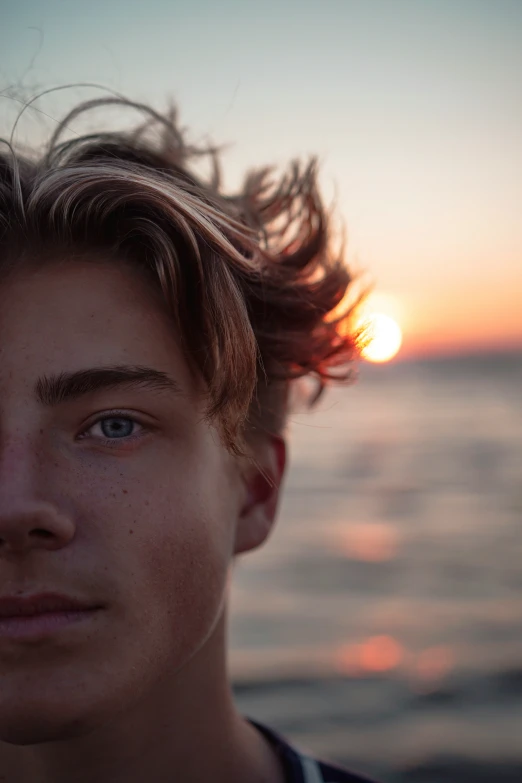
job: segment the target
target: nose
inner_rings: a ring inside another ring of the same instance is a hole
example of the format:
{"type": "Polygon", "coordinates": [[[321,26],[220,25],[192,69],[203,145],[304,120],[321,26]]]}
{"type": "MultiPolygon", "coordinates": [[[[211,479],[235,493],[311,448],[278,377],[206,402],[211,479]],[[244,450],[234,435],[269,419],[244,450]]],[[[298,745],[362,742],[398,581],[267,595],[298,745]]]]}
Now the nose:
{"type": "Polygon", "coordinates": [[[19,502],[18,507],[0,508],[0,559],[3,553],[21,553],[35,549],[55,550],[64,547],[74,536],[74,528],[70,521],[49,503],[43,501],[19,502]]]}
{"type": "Polygon", "coordinates": [[[65,546],[74,538],[75,529],[72,520],[51,501],[45,497],[45,488],[41,482],[34,451],[5,449],[0,456],[0,557],[16,553],[20,554],[35,549],[55,550],[65,546]]]}

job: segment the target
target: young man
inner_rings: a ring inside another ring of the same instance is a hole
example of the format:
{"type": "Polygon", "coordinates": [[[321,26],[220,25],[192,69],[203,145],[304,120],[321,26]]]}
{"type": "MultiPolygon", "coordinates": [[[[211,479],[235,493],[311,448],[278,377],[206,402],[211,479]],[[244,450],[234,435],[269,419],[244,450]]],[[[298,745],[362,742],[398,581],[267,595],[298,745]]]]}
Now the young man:
{"type": "Polygon", "coordinates": [[[6,783],[345,783],[362,779],[303,755],[269,729],[238,713],[233,701],[226,665],[226,592],[234,556],[261,546],[273,526],[285,464],[284,428],[295,378],[311,375],[320,385],[357,356],[356,340],[346,327],[351,315],[332,317],[352,281],[348,270],[331,251],[313,163],[303,170],[296,163],[277,188],[270,188],[267,170],[248,175],[240,196],[224,197],[217,178],[205,184],[190,173],[189,164],[198,151],[186,145],[173,119],[130,103],[148,114],[147,123],[132,133],[102,133],[60,142],[61,135],[81,112],[105,102],[85,104],[65,118],[42,155],[22,156],[7,148],[0,158],[0,780],[6,783]]]}

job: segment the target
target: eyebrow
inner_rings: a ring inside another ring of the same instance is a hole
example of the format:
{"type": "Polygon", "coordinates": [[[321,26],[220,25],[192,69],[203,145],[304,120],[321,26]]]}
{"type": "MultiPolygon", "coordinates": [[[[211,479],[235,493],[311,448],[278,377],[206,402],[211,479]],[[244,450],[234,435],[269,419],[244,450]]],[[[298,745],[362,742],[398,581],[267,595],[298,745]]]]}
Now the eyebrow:
{"type": "Polygon", "coordinates": [[[116,365],[88,368],[79,371],[69,372],[40,377],[35,384],[35,394],[38,402],[45,406],[56,406],[66,401],[74,400],[91,393],[122,387],[137,387],[157,391],[169,390],[177,394],[181,393],[180,385],[166,373],[146,366],[116,365]]]}

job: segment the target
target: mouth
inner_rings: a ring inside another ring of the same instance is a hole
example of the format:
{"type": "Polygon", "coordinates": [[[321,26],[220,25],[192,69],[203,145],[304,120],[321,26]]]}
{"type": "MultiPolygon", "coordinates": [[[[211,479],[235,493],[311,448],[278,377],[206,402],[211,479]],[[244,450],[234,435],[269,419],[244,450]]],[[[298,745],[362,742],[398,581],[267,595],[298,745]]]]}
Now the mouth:
{"type": "Polygon", "coordinates": [[[87,625],[99,611],[101,607],[91,608],[45,612],[28,615],[22,615],[6,617],[0,617],[0,640],[39,641],[56,635],[70,629],[79,629],[87,625]]]}

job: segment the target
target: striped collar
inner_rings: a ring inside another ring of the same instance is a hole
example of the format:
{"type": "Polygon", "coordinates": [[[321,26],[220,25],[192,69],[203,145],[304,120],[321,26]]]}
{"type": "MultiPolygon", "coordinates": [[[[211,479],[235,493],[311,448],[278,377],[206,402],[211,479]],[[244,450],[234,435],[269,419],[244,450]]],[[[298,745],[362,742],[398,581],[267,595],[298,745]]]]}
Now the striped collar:
{"type": "Polygon", "coordinates": [[[373,783],[367,779],[353,774],[337,766],[313,758],[296,750],[280,735],[270,728],[250,718],[246,718],[269,742],[276,752],[282,764],[285,777],[285,783],[373,783]]]}

